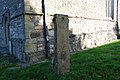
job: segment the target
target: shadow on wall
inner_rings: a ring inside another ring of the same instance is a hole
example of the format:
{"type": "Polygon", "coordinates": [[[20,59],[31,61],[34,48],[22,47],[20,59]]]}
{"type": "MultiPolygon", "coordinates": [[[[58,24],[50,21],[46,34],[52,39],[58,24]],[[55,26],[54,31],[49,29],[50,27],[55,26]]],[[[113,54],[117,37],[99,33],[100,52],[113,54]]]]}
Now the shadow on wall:
{"type": "Polygon", "coordinates": [[[113,28],[114,31],[117,37],[117,39],[120,39],[119,26],[118,21],[116,21],[115,28],[113,28]]]}
{"type": "Polygon", "coordinates": [[[82,50],[87,48],[86,45],[87,34],[85,33],[84,33],[77,35],[71,33],[73,32],[69,30],[69,34],[70,32],[69,36],[70,50],[70,52],[73,52],[82,50]]]}
{"type": "MultiPolygon", "coordinates": [[[[118,28],[118,24],[116,24],[115,27],[109,30],[108,29],[106,30],[102,30],[96,31],[92,33],[88,33],[74,34],[73,34],[71,29],[70,33],[70,37],[69,35],[70,41],[70,52],[78,51],[86,49],[92,48],[103,45],[104,44],[113,40],[116,40],[116,35],[119,39],[120,37],[118,28]]],[[[110,26],[112,25],[108,25],[108,27],[110,26]]]]}

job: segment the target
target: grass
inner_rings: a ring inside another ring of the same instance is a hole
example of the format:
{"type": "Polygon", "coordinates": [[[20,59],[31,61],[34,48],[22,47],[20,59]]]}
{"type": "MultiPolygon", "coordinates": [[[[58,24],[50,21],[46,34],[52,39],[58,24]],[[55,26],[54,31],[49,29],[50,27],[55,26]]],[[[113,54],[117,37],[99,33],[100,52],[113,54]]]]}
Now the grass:
{"type": "MultiPolygon", "coordinates": [[[[50,61],[48,62],[43,63],[34,65],[26,68],[22,68],[15,70],[11,70],[6,67],[0,68],[0,80],[120,80],[120,41],[115,41],[115,42],[108,44],[92,49],[85,51],[77,52],[77,54],[75,54],[71,55],[71,72],[63,76],[64,75],[60,75],[56,78],[55,78],[53,66],[50,61]]],[[[1,59],[0,62],[2,61],[1,59]]]]}
{"type": "Polygon", "coordinates": [[[13,63],[12,59],[13,61],[12,57],[8,56],[10,55],[4,54],[6,55],[0,55],[0,70],[4,68],[6,68],[11,67],[17,65],[15,64],[16,62],[15,60],[13,63]]]}

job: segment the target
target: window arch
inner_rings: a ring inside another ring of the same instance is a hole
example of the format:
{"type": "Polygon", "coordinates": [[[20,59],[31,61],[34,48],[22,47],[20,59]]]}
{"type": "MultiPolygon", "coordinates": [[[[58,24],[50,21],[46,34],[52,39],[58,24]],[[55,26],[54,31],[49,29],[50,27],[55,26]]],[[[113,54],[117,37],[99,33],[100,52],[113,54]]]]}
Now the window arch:
{"type": "Polygon", "coordinates": [[[10,39],[10,37],[9,24],[10,21],[9,18],[10,20],[9,16],[10,18],[9,11],[6,11],[4,15],[3,16],[2,22],[4,33],[4,39],[7,45],[10,39]]]}

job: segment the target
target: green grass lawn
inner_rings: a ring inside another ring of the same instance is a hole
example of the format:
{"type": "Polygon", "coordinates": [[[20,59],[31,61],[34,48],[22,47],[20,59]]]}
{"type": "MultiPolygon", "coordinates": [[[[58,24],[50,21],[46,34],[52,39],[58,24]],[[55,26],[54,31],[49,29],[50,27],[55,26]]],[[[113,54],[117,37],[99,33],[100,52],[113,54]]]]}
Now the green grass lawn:
{"type": "MultiPolygon", "coordinates": [[[[63,76],[64,75],[59,75],[56,79],[55,76],[53,66],[50,61],[25,68],[17,69],[16,70],[8,69],[9,66],[1,67],[0,70],[0,80],[120,80],[120,41],[115,41],[115,42],[105,45],[92,49],[85,51],[77,52],[80,54],[75,54],[71,55],[71,72],[63,76]]],[[[1,60],[0,60],[1,62],[3,61],[1,60]]]]}

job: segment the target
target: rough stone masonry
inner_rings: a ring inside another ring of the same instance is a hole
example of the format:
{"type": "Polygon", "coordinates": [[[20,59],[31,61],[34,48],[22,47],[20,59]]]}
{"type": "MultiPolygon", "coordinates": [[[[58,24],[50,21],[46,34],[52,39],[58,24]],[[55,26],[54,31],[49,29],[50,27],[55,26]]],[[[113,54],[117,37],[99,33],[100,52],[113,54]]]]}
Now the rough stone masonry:
{"type": "MultiPolygon", "coordinates": [[[[54,14],[61,14],[68,15],[69,17],[69,36],[70,52],[78,51],[84,49],[91,48],[102,45],[107,42],[118,39],[117,38],[117,27],[116,22],[120,22],[118,21],[120,18],[116,16],[118,15],[119,11],[117,13],[117,0],[43,0],[45,1],[46,15],[47,13],[46,22],[49,30],[50,50],[50,51],[51,56],[54,52],[54,21],[53,23],[54,14]]],[[[20,61],[34,63],[42,60],[45,59],[45,49],[46,43],[45,45],[44,27],[43,22],[44,22],[43,18],[44,12],[43,14],[42,0],[0,0],[0,53],[9,53],[19,59],[20,61]]]]}

